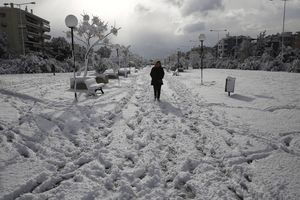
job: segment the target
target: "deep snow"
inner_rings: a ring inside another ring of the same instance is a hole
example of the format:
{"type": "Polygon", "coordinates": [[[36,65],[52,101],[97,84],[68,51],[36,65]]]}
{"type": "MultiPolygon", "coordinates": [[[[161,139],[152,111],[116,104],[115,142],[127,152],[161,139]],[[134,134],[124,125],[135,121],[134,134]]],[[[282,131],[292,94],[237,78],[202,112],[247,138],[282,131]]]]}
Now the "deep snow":
{"type": "Polygon", "coordinates": [[[300,75],[293,73],[204,69],[204,85],[200,85],[200,70],[189,70],[176,77],[167,72],[162,90],[161,102],[154,102],[149,73],[150,66],[138,72],[120,80],[111,80],[104,88],[105,94],[95,97],[87,96],[84,91],[79,91],[79,103],[73,103],[74,93],[69,88],[69,78],[73,74],[46,74],[2,75],[0,81],[0,199],[171,199],[300,199],[300,75]],[[229,98],[224,90],[226,76],[236,77],[236,92],[229,98]]]}

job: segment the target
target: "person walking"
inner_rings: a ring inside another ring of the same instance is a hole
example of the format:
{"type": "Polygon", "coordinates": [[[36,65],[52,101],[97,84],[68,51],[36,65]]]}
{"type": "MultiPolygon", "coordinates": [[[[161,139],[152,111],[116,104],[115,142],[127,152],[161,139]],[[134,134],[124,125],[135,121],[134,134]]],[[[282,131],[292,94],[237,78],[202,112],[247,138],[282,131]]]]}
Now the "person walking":
{"type": "Polygon", "coordinates": [[[51,71],[55,77],[55,73],[56,69],[55,71],[55,65],[53,64],[51,64],[51,71]]]}
{"type": "Polygon", "coordinates": [[[151,85],[153,85],[154,91],[154,100],[156,100],[160,101],[161,86],[163,85],[163,80],[162,80],[164,77],[164,71],[161,65],[161,62],[159,61],[157,61],[154,66],[151,70],[151,71],[150,75],[152,79],[151,81],[151,85]]]}

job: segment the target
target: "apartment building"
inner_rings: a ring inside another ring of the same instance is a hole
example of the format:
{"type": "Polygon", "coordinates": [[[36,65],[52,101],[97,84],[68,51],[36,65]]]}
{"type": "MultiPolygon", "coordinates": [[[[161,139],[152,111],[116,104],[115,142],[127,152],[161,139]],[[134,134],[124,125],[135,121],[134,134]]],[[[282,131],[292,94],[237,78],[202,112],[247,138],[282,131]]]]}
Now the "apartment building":
{"type": "Polygon", "coordinates": [[[240,47],[241,43],[245,40],[251,42],[253,39],[247,36],[242,36],[242,35],[240,36],[227,36],[227,37],[220,40],[217,45],[217,50],[218,56],[219,58],[228,57],[236,57],[237,55],[238,50],[240,47]]]}
{"type": "Polygon", "coordinates": [[[300,50],[300,32],[296,32],[295,35],[295,48],[299,48],[300,50]]]}
{"type": "Polygon", "coordinates": [[[15,8],[12,2],[9,7],[0,7],[0,32],[6,33],[8,41],[8,51],[12,53],[21,54],[27,53],[33,51],[43,51],[44,45],[45,40],[48,40],[52,37],[46,33],[50,31],[50,22],[37,16],[33,14],[32,9],[29,13],[26,6],[25,10],[18,9],[20,8],[15,8]]]}

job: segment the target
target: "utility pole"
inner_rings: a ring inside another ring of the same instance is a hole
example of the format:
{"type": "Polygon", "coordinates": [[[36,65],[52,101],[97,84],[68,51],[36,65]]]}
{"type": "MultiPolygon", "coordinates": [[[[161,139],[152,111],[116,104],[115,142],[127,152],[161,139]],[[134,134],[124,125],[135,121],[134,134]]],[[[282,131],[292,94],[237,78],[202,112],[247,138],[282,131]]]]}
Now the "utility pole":
{"type": "Polygon", "coordinates": [[[282,0],[284,1],[284,5],[283,18],[282,34],[282,54],[281,52],[282,56],[282,61],[283,59],[284,45],[284,38],[285,24],[285,15],[286,11],[285,13],[286,9],[286,1],[288,0],[282,0]]]}
{"type": "MultiPolygon", "coordinates": [[[[281,57],[283,61],[284,44],[284,39],[285,23],[286,7],[286,2],[289,0],[282,0],[284,4],[283,7],[283,18],[282,31],[282,35],[281,33],[282,38],[281,53],[281,57]]],[[[269,0],[272,1],[274,0],[269,0]]]]}

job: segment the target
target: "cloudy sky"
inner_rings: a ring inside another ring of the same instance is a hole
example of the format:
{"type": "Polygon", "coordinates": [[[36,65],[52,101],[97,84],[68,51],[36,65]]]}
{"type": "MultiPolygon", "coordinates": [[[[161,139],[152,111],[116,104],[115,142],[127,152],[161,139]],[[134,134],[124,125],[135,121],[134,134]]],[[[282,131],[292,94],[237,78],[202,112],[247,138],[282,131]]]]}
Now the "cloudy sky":
{"type": "MultiPolygon", "coordinates": [[[[82,13],[96,15],[111,25],[116,21],[116,25],[122,27],[117,37],[112,37],[112,41],[126,45],[132,45],[131,50],[139,54],[148,58],[161,58],[169,54],[176,52],[178,48],[183,51],[199,44],[198,35],[203,32],[206,36],[205,45],[212,46],[217,42],[218,32],[210,32],[211,29],[227,29],[230,35],[248,35],[253,37],[257,36],[259,32],[266,30],[268,35],[282,31],[283,0],[172,0],[36,0],[36,4],[28,7],[34,10],[34,13],[50,21],[52,36],[62,36],[66,28],[64,22],[65,17],[69,14],[73,14],[80,18],[82,13]]],[[[286,13],[285,30],[295,32],[300,30],[300,0],[288,0],[286,6],[286,13]]],[[[220,32],[220,38],[225,36],[226,32],[220,32]]],[[[16,0],[15,3],[25,2],[16,0]]]]}

